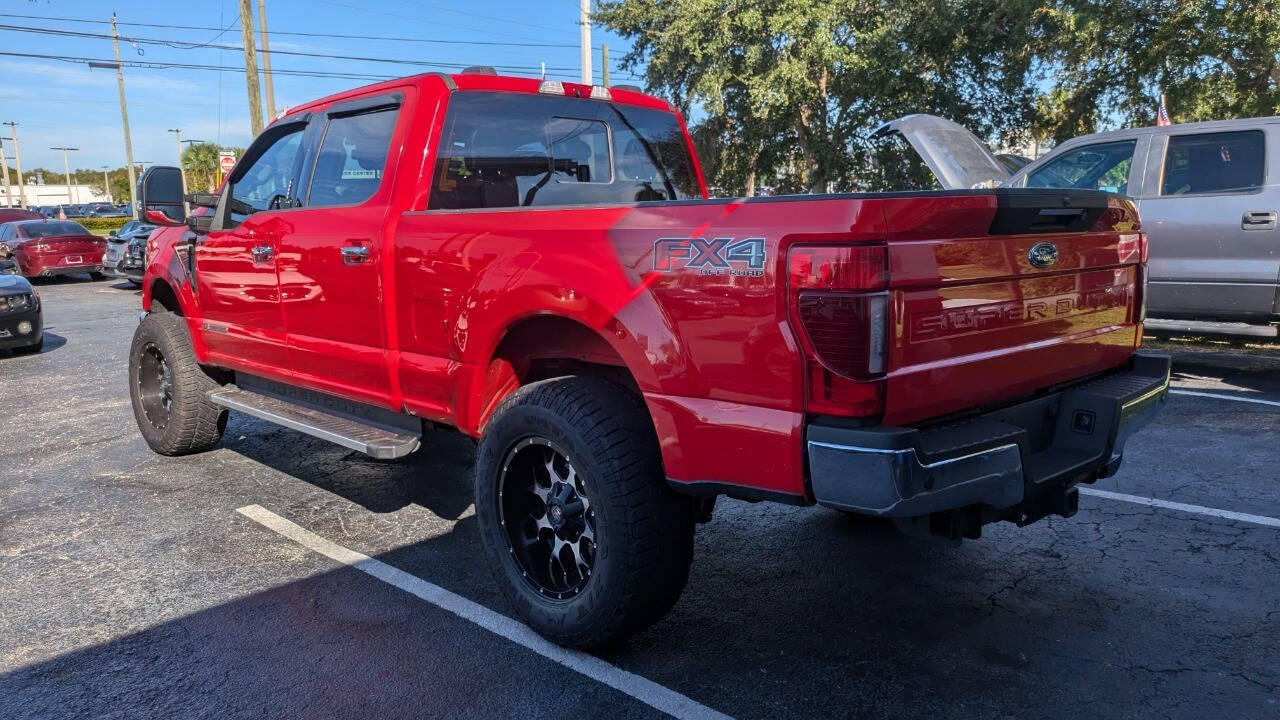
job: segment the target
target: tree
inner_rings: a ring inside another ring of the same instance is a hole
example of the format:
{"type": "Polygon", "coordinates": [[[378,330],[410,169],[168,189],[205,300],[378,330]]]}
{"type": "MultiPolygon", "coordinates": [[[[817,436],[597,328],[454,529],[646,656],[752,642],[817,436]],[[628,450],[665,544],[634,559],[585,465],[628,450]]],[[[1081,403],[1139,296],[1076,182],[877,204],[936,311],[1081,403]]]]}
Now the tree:
{"type": "Polygon", "coordinates": [[[1086,0],[1061,0],[1050,4],[1042,17],[1040,54],[1052,72],[1052,86],[1041,100],[1038,124],[1042,133],[1061,141],[1103,125],[1153,125],[1162,91],[1167,95],[1167,107],[1176,122],[1272,115],[1280,110],[1280,0],[1115,0],[1103,3],[1086,0]]]}
{"type": "Polygon", "coordinates": [[[243,154],[243,148],[237,148],[220,146],[214,143],[193,143],[184,150],[182,157],[182,163],[189,192],[206,191],[211,192],[215,191],[218,177],[218,158],[221,151],[235,151],[237,158],[243,154]]]}
{"type": "Polygon", "coordinates": [[[647,86],[669,98],[687,114],[696,105],[701,117],[695,134],[719,147],[709,163],[712,183],[741,191],[763,174],[789,191],[876,187],[875,146],[867,134],[888,119],[918,111],[943,115],[989,137],[1023,134],[1034,115],[1032,70],[1037,4],[1024,0],[676,0],[602,0],[595,20],[632,40],[632,49],[621,61],[626,69],[644,68],[647,86]]]}

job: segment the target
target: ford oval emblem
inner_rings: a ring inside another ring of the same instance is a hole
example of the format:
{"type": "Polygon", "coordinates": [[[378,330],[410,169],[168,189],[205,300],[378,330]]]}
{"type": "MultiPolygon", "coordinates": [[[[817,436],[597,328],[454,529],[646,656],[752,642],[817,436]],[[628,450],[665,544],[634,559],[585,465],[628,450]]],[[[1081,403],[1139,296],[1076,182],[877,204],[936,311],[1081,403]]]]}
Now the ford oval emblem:
{"type": "Polygon", "coordinates": [[[1032,246],[1028,253],[1028,258],[1031,264],[1039,268],[1045,268],[1051,266],[1057,262],[1059,254],[1057,246],[1051,242],[1041,242],[1032,246]]]}

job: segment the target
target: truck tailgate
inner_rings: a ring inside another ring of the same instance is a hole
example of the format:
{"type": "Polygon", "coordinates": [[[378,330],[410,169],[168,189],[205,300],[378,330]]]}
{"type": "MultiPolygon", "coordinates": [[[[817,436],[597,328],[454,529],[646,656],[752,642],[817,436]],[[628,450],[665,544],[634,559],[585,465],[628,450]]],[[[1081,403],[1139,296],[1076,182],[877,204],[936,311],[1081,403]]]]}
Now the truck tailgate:
{"type": "Polygon", "coordinates": [[[988,407],[1068,381],[1124,365],[1142,338],[1137,306],[1142,288],[1141,247],[1136,210],[1127,200],[1101,193],[1069,191],[1009,190],[987,195],[952,196],[946,199],[888,198],[885,205],[889,244],[891,325],[884,423],[907,424],[972,408],[988,407]]]}

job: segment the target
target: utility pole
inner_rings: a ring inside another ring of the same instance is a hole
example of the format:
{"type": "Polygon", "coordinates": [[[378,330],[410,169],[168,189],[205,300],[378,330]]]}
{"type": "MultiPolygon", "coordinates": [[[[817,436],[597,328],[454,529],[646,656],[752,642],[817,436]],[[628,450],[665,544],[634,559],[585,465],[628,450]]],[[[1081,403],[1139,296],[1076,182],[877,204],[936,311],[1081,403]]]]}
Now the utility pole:
{"type": "Polygon", "coordinates": [[[106,194],[108,202],[114,204],[114,199],[110,190],[108,172],[109,166],[105,165],[100,167],[103,171],[104,189],[104,193],[106,194]]]}
{"type": "Polygon", "coordinates": [[[20,201],[19,206],[25,208],[28,206],[25,198],[25,190],[24,181],[22,175],[22,168],[20,156],[20,148],[18,143],[17,130],[18,122],[5,122],[4,124],[11,128],[14,147],[16,169],[18,176],[18,184],[20,201]]]}
{"type": "Polygon", "coordinates": [[[585,85],[591,85],[593,76],[592,67],[592,54],[590,20],[590,0],[579,0],[580,8],[580,31],[581,83],[585,85]]]}
{"type": "Polygon", "coordinates": [[[249,108],[252,136],[256,138],[262,131],[263,127],[261,100],[253,27],[253,18],[251,0],[240,0],[240,13],[242,24],[242,37],[249,108]]]}
{"type": "Polygon", "coordinates": [[[610,86],[610,72],[608,48],[607,44],[602,44],[601,52],[602,64],[602,85],[606,88],[610,86]]]}
{"type": "Polygon", "coordinates": [[[7,159],[3,147],[3,139],[0,139],[0,171],[4,176],[4,183],[6,192],[5,207],[13,207],[12,188],[9,178],[7,159]]]}
{"type": "Polygon", "coordinates": [[[75,200],[72,196],[72,188],[71,177],[69,171],[69,166],[68,151],[78,151],[80,148],[64,147],[51,147],[50,150],[59,150],[63,152],[64,158],[64,169],[65,179],[67,186],[67,190],[68,204],[75,204],[75,200]]]}
{"type": "Polygon", "coordinates": [[[265,7],[265,0],[258,0],[258,9],[263,65],[263,73],[265,84],[265,95],[267,110],[268,122],[273,121],[276,116],[270,56],[267,21],[265,7]]]}
{"type": "Polygon", "coordinates": [[[131,210],[134,218],[138,218],[137,212],[136,185],[137,181],[132,153],[131,138],[127,109],[126,97],[119,48],[119,38],[116,23],[116,17],[113,12],[111,24],[114,52],[122,119],[131,210]]]}

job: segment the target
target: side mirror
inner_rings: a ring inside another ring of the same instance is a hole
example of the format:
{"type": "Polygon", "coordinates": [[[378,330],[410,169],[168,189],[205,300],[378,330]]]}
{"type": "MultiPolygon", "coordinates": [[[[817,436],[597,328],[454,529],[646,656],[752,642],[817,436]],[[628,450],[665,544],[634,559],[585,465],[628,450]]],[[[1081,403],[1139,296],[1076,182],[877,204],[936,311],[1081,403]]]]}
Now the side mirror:
{"type": "Polygon", "coordinates": [[[144,172],[138,182],[139,188],[138,194],[144,220],[150,223],[163,226],[179,226],[185,224],[186,214],[183,198],[183,180],[180,168],[169,166],[152,166],[144,172]]]}

